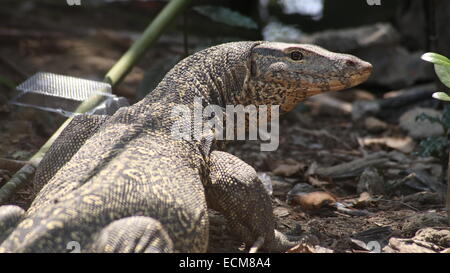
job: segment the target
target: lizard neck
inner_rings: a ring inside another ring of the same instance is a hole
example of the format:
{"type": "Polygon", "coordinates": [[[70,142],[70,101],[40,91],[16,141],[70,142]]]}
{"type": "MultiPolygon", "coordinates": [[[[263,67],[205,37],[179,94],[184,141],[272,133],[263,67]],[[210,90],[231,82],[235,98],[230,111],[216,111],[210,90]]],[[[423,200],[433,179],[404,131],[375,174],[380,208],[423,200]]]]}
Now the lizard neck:
{"type": "Polygon", "coordinates": [[[190,139],[189,144],[196,144],[200,143],[204,154],[207,154],[212,143],[204,145],[203,141],[214,142],[213,132],[208,130],[200,131],[195,128],[203,128],[198,124],[204,124],[211,119],[215,120],[219,117],[213,117],[203,113],[197,114],[199,107],[201,112],[208,106],[217,106],[223,109],[228,105],[235,105],[242,101],[243,91],[250,75],[251,55],[252,48],[262,42],[235,42],[221,45],[206,49],[187,57],[170,70],[158,86],[139,102],[130,107],[135,116],[140,116],[138,122],[144,123],[146,128],[150,131],[159,131],[166,135],[172,135],[174,131],[183,133],[187,131],[188,136],[183,134],[182,139],[190,139]]]}
{"type": "Polygon", "coordinates": [[[140,104],[149,105],[155,102],[171,104],[171,103],[192,107],[195,98],[201,98],[203,105],[217,105],[221,107],[228,105],[238,104],[246,81],[249,75],[250,59],[251,49],[261,42],[237,42],[217,46],[201,51],[186,58],[179,63],[171,70],[166,75],[162,82],[140,102],[140,104]]]}

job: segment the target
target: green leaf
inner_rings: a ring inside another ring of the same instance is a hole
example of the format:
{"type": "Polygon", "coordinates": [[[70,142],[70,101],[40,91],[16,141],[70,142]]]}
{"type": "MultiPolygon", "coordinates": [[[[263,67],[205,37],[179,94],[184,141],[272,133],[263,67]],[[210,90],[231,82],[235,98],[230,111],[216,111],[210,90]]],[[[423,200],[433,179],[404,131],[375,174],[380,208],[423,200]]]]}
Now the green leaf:
{"type": "Polygon", "coordinates": [[[450,60],[446,57],[442,55],[435,53],[429,52],[424,54],[420,57],[424,60],[435,64],[438,65],[450,66],[450,60]]]}
{"type": "Polygon", "coordinates": [[[249,29],[257,29],[258,27],[256,23],[250,18],[232,10],[228,8],[215,6],[203,5],[205,6],[199,6],[192,8],[197,12],[207,17],[213,21],[226,24],[230,26],[243,27],[249,29]]]}
{"type": "Polygon", "coordinates": [[[418,154],[421,156],[425,157],[432,156],[441,159],[443,159],[447,157],[448,144],[448,140],[446,136],[432,136],[434,137],[429,137],[423,140],[419,143],[419,149],[418,154]]]}
{"type": "Polygon", "coordinates": [[[447,66],[435,64],[434,67],[437,75],[443,84],[450,88],[450,66],[447,66]]]}
{"type": "Polygon", "coordinates": [[[431,116],[427,114],[423,113],[418,114],[415,119],[417,121],[425,121],[425,120],[430,122],[431,123],[437,123],[441,124],[441,119],[439,117],[431,116]]]}
{"type": "Polygon", "coordinates": [[[450,96],[448,95],[444,92],[436,92],[434,93],[433,93],[432,97],[439,100],[446,101],[450,101],[450,96]]]}

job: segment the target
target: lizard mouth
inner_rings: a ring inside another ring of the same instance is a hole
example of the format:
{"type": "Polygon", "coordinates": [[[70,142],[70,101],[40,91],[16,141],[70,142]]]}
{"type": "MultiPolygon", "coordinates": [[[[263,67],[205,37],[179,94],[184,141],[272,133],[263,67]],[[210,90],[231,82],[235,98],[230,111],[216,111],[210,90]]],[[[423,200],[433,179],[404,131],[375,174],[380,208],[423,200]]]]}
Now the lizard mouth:
{"type": "Polygon", "coordinates": [[[307,95],[308,97],[316,94],[333,91],[337,91],[353,87],[358,85],[362,83],[368,79],[372,71],[372,67],[370,63],[364,62],[364,64],[358,72],[351,75],[343,80],[339,78],[329,79],[325,82],[328,82],[324,86],[312,88],[307,90],[307,95]]]}
{"type": "Polygon", "coordinates": [[[323,75],[315,74],[308,74],[314,79],[322,79],[315,82],[306,81],[300,84],[304,87],[307,87],[305,92],[307,97],[322,93],[333,91],[337,91],[353,87],[358,85],[367,80],[371,74],[372,70],[372,66],[370,63],[360,60],[357,62],[351,62],[354,67],[353,71],[346,75],[343,73],[342,77],[337,76],[333,76],[323,77],[323,75]],[[316,85],[318,81],[319,85],[316,85]]]}
{"type": "Polygon", "coordinates": [[[372,65],[369,63],[364,61],[360,61],[359,64],[359,68],[356,73],[355,73],[349,77],[351,87],[355,86],[361,83],[366,81],[368,79],[372,72],[372,65]]]}
{"type": "Polygon", "coordinates": [[[309,97],[318,94],[328,92],[338,91],[350,88],[358,85],[363,82],[369,77],[370,73],[363,77],[360,75],[354,78],[350,78],[349,82],[347,84],[337,83],[331,83],[324,87],[319,87],[308,89],[306,91],[306,97],[309,97]]]}
{"type": "Polygon", "coordinates": [[[338,91],[349,88],[355,86],[360,83],[354,83],[352,82],[348,84],[337,83],[331,84],[331,83],[323,87],[317,87],[309,89],[306,90],[307,97],[309,97],[317,94],[329,92],[338,91]]]}

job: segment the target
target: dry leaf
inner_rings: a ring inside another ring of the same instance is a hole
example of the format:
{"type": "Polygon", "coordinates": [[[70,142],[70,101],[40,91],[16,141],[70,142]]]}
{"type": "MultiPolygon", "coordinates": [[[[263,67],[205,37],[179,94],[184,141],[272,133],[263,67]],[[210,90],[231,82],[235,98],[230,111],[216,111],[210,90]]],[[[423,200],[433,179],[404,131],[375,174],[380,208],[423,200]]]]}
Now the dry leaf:
{"type": "Polygon", "coordinates": [[[362,192],[359,197],[354,203],[354,206],[359,208],[368,206],[373,200],[372,196],[367,192],[362,192]]]}
{"type": "Polygon", "coordinates": [[[321,208],[327,205],[335,203],[337,200],[334,196],[329,193],[320,191],[316,191],[318,192],[304,193],[306,194],[297,195],[293,196],[292,201],[293,199],[293,203],[299,204],[304,210],[316,210],[321,208]]]}
{"type": "Polygon", "coordinates": [[[359,142],[361,146],[365,146],[373,144],[381,144],[400,151],[404,153],[410,153],[414,150],[415,144],[414,140],[410,137],[406,137],[400,138],[389,137],[373,138],[368,137],[366,138],[358,138],[358,142],[359,142]]]}

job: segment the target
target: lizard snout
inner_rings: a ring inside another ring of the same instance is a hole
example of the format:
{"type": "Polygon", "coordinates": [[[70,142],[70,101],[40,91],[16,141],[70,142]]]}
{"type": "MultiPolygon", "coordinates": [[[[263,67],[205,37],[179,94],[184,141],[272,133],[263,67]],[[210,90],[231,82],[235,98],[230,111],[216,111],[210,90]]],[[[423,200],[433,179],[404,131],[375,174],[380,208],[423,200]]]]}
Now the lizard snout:
{"type": "Polygon", "coordinates": [[[367,74],[367,76],[370,76],[371,73],[373,68],[371,64],[369,62],[363,61],[361,59],[360,64],[360,69],[362,72],[362,74],[367,74]]]}
{"type": "Polygon", "coordinates": [[[358,58],[353,56],[349,56],[349,58],[345,60],[344,64],[347,71],[349,71],[350,77],[350,86],[354,86],[359,84],[367,80],[369,77],[372,71],[372,65],[368,62],[362,60],[358,58]]]}

